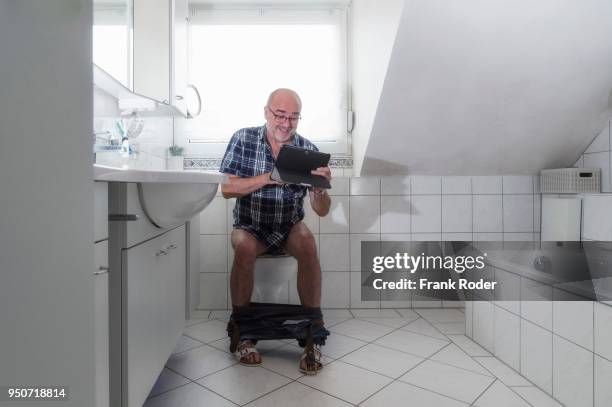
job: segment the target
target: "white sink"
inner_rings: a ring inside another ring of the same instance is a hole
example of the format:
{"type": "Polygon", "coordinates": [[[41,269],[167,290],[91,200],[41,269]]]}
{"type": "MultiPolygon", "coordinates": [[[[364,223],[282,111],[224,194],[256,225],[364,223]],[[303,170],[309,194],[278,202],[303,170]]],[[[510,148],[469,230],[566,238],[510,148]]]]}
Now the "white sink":
{"type": "Polygon", "coordinates": [[[94,181],[137,183],[139,199],[143,210],[151,223],[160,228],[167,228],[181,224],[187,221],[204,209],[215,197],[219,184],[227,181],[227,176],[219,173],[210,173],[191,171],[178,171],[125,169],[94,165],[94,181]]]}

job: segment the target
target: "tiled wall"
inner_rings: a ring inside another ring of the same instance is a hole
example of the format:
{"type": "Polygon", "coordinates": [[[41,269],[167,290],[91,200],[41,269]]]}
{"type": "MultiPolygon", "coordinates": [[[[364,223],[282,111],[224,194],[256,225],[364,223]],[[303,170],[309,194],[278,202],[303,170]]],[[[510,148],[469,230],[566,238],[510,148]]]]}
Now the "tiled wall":
{"type": "MultiPolygon", "coordinates": [[[[317,238],[323,274],[323,292],[322,305],[327,308],[412,307],[411,301],[382,301],[360,302],[360,243],[365,240],[507,240],[528,240],[539,239],[540,203],[536,176],[450,177],[420,176],[407,177],[353,178],[335,169],[332,191],[332,208],[327,217],[320,218],[314,214],[307,202],[305,221],[317,238]]],[[[231,232],[233,202],[219,196],[200,214],[201,252],[201,309],[225,309],[231,305],[228,293],[228,279],[233,257],[229,236],[231,232]]],[[[288,288],[290,302],[297,302],[297,293],[293,281],[288,288]]],[[[438,302],[427,306],[443,306],[438,302]]],[[[414,307],[424,304],[415,302],[414,307]]]]}
{"type": "MultiPolygon", "coordinates": [[[[609,385],[612,381],[612,303],[564,301],[560,291],[538,284],[536,288],[530,287],[530,280],[494,267],[496,281],[501,281],[514,290],[520,290],[520,294],[514,293],[513,298],[529,298],[533,301],[490,301],[466,302],[466,334],[549,394],[567,406],[603,407],[612,405],[612,390],[609,385]]],[[[601,168],[603,194],[583,194],[582,239],[612,241],[612,206],[610,121],[576,163],[576,167],[601,168]]]]}
{"type": "MultiPolygon", "coordinates": [[[[140,135],[136,138],[130,140],[136,153],[128,157],[122,157],[118,151],[96,152],[96,163],[117,167],[128,165],[132,168],[151,169],[166,169],[167,148],[173,144],[173,117],[146,117],[142,119],[145,125],[140,135]]],[[[96,89],[94,93],[94,131],[98,133],[113,132],[117,138],[121,139],[115,123],[121,119],[119,112],[116,99],[101,91],[96,89]]],[[[108,137],[105,133],[102,137],[108,137]]]]}
{"type": "Polygon", "coordinates": [[[602,407],[612,405],[612,390],[609,385],[612,381],[612,303],[603,303],[588,301],[568,301],[568,294],[552,287],[536,283],[529,279],[492,266],[496,281],[505,287],[503,291],[512,298],[521,298],[525,301],[466,301],[466,335],[546,392],[567,406],[602,407]]]}

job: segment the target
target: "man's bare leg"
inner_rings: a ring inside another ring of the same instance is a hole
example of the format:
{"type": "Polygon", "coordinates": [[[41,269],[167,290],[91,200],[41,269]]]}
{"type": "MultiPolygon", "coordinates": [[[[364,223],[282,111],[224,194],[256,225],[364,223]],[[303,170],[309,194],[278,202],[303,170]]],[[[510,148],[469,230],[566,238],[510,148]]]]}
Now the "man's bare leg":
{"type": "MultiPolygon", "coordinates": [[[[231,237],[231,242],[234,249],[234,258],[230,278],[230,288],[232,303],[233,307],[245,306],[249,304],[251,298],[253,287],[253,275],[256,257],[265,252],[265,245],[245,230],[237,229],[233,229],[231,237]]],[[[261,356],[256,353],[245,356],[243,362],[251,364],[257,364],[261,362],[261,356]]],[[[238,350],[253,346],[250,341],[246,341],[240,345],[238,350]]]]}
{"type": "Polygon", "coordinates": [[[301,304],[308,307],[320,307],[321,297],[321,270],[317,252],[316,242],[314,236],[308,228],[302,221],[293,226],[287,239],[286,248],[287,252],[298,260],[298,277],[297,288],[301,304]]]}

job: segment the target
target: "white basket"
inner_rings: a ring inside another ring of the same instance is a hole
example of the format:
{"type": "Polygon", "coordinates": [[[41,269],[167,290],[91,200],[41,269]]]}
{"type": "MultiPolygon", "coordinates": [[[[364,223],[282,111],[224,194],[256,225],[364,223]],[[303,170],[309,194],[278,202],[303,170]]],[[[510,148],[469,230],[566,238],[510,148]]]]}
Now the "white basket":
{"type": "Polygon", "coordinates": [[[559,169],[540,170],[540,193],[599,193],[601,184],[600,169],[588,168],[563,168],[559,169]]]}

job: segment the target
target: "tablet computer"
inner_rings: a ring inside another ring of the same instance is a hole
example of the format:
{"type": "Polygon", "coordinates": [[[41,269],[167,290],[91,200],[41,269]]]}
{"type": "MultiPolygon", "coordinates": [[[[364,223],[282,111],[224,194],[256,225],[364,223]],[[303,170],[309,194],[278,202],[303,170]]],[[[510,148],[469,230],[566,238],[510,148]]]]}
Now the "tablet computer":
{"type": "Polygon", "coordinates": [[[315,151],[289,145],[283,145],[280,150],[270,179],[284,183],[303,185],[304,186],[330,189],[331,186],[328,180],[323,176],[311,174],[311,171],[321,167],[327,167],[330,159],[330,154],[315,151]]]}

